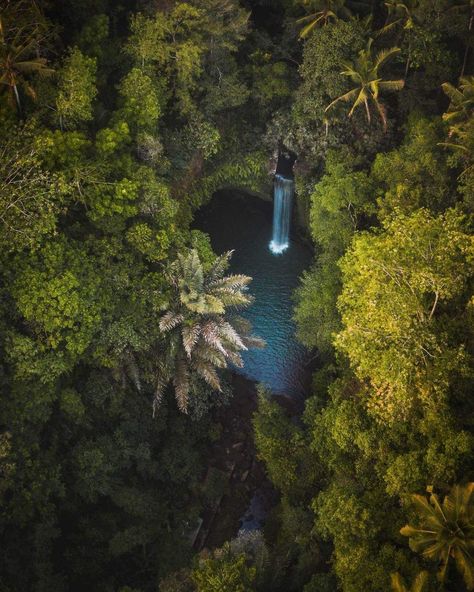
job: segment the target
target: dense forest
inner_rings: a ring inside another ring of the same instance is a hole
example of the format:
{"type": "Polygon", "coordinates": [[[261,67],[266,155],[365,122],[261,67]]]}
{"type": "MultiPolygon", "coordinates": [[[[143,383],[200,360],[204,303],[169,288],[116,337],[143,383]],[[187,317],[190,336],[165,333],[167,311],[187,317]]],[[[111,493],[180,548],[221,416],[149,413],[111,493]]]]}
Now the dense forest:
{"type": "Polygon", "coordinates": [[[0,592],[386,592],[474,590],[474,401],[473,397],[474,265],[474,5],[472,0],[185,0],[0,0],[0,592]],[[196,215],[222,187],[240,188],[257,200],[270,197],[276,156],[283,147],[296,155],[294,170],[296,193],[292,233],[310,245],[313,261],[294,294],[296,337],[312,353],[312,381],[299,411],[286,406],[262,384],[255,389],[256,410],[247,425],[275,496],[263,529],[198,547],[192,541],[201,516],[220,499],[226,486],[207,466],[231,425],[233,404],[243,395],[234,377],[248,348],[266,347],[241,313],[252,305],[252,278],[230,272],[231,253],[214,253],[209,235],[194,225],[196,215]]]}

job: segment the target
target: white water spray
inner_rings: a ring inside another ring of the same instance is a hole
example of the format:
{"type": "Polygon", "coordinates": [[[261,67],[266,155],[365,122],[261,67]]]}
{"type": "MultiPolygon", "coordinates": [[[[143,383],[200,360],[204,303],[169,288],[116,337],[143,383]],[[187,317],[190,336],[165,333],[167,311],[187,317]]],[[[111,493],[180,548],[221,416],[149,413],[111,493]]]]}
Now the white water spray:
{"type": "Polygon", "coordinates": [[[289,247],[289,235],[291,215],[291,209],[294,190],[294,181],[278,174],[275,175],[274,196],[273,225],[273,232],[272,239],[270,243],[270,250],[275,254],[281,254],[289,247]]]}

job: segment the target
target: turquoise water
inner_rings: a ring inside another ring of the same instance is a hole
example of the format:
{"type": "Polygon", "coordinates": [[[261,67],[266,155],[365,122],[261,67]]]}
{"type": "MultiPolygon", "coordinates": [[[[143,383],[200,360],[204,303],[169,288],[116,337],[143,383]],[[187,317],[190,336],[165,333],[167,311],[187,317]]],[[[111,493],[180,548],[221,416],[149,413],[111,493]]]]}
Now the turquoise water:
{"type": "Polygon", "coordinates": [[[310,353],[294,339],[294,324],[292,320],[292,295],[301,274],[311,263],[311,252],[304,244],[290,239],[288,249],[276,256],[269,250],[269,243],[272,237],[272,203],[231,191],[222,191],[215,195],[210,204],[201,211],[196,218],[196,226],[210,235],[213,248],[218,253],[233,249],[235,250],[231,263],[231,272],[249,275],[254,278],[249,288],[256,301],[242,314],[253,323],[254,333],[266,340],[267,345],[263,350],[255,349],[244,352],[244,368],[237,370],[249,378],[265,384],[275,393],[293,396],[303,395],[308,385],[309,373],[307,367],[310,353]]]}

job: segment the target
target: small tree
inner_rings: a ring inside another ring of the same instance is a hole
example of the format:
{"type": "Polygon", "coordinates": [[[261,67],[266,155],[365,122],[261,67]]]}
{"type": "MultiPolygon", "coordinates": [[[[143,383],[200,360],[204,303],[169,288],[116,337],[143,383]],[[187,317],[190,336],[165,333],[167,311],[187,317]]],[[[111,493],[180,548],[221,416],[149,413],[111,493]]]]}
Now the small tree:
{"type": "Polygon", "coordinates": [[[191,250],[188,254],[182,255],[168,268],[167,277],[171,287],[171,296],[167,311],[160,320],[160,329],[164,337],[164,350],[160,360],[154,407],[159,405],[165,388],[169,382],[173,382],[178,407],[184,412],[187,412],[189,394],[196,387],[196,379],[202,380],[218,392],[222,391],[218,370],[226,367],[230,363],[240,367],[244,364],[240,353],[249,347],[262,345],[261,341],[249,335],[250,325],[240,317],[230,314],[230,310],[248,306],[252,301],[251,297],[246,291],[251,278],[244,275],[224,275],[232,252],[228,252],[217,258],[209,271],[205,271],[196,250],[191,250]]]}
{"type": "Polygon", "coordinates": [[[59,92],[56,101],[56,106],[59,118],[61,130],[65,127],[73,127],[78,123],[91,120],[93,116],[92,106],[94,98],[97,94],[97,89],[95,84],[96,66],[96,59],[85,56],[79,49],[73,48],[67,56],[59,73],[59,92]]]}

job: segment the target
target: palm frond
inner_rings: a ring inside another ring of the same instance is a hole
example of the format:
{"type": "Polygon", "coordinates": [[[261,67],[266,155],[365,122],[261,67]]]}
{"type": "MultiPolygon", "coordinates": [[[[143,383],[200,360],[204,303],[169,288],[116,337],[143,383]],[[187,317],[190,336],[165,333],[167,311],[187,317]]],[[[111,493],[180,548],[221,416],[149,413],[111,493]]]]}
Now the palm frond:
{"type": "Polygon", "coordinates": [[[387,117],[385,108],[383,104],[374,97],[373,101],[375,104],[378,112],[382,121],[384,131],[386,131],[387,127],[387,117]]]}
{"type": "Polygon", "coordinates": [[[265,340],[259,337],[252,335],[248,336],[243,336],[243,341],[246,346],[248,349],[253,348],[262,349],[266,347],[266,343],[265,340]]]}
{"type": "MultiPolygon", "coordinates": [[[[323,19],[323,15],[321,14],[318,16],[302,29],[299,35],[300,38],[303,39],[307,37],[317,26],[323,19]]],[[[302,17],[306,20],[308,20],[308,18],[312,18],[311,14],[309,17],[302,17]]]]}
{"type": "Polygon", "coordinates": [[[234,274],[229,276],[221,277],[212,281],[207,284],[206,289],[211,291],[218,290],[238,290],[246,288],[253,278],[242,274],[234,274]]]}
{"type": "Polygon", "coordinates": [[[221,336],[230,346],[239,350],[247,350],[247,348],[244,344],[240,335],[229,322],[224,322],[219,328],[219,333],[221,336]]]}
{"type": "Polygon", "coordinates": [[[401,80],[379,81],[378,84],[379,90],[388,91],[397,91],[403,89],[405,85],[405,81],[403,79],[399,79],[401,80]]]}
{"type": "Polygon", "coordinates": [[[429,575],[427,571],[424,570],[417,574],[417,575],[412,586],[411,592],[424,592],[427,586],[429,578],[429,575]]]}
{"type": "Polygon", "coordinates": [[[345,102],[349,102],[358,92],[358,89],[353,89],[342,95],[334,100],[325,108],[324,112],[326,112],[330,109],[336,104],[341,101],[345,102]]]}
{"type": "Polygon", "coordinates": [[[221,393],[221,385],[216,371],[211,364],[198,364],[196,366],[196,370],[201,377],[205,380],[205,382],[215,390],[221,393]]]}
{"type": "Polygon", "coordinates": [[[232,364],[238,368],[243,368],[244,364],[242,356],[238,353],[230,351],[228,351],[227,354],[228,359],[232,364]]]}
{"type": "Polygon", "coordinates": [[[194,323],[194,324],[183,327],[182,331],[182,335],[183,345],[189,359],[191,357],[193,349],[198,341],[201,331],[201,327],[198,323],[194,323]]]}
{"type": "Polygon", "coordinates": [[[356,108],[366,103],[368,98],[367,91],[366,93],[365,89],[361,89],[358,94],[358,95],[349,112],[349,116],[350,118],[353,114],[356,108]]]}
{"type": "Polygon", "coordinates": [[[159,327],[161,332],[167,332],[173,329],[177,326],[182,323],[184,319],[183,315],[170,310],[166,312],[159,322],[159,327]]]}
{"type": "Polygon", "coordinates": [[[230,259],[234,251],[230,249],[230,251],[224,253],[216,258],[208,275],[208,282],[211,283],[216,280],[221,279],[228,267],[230,259]]]}
{"type": "Polygon", "coordinates": [[[446,82],[441,85],[441,86],[445,94],[446,94],[453,104],[458,104],[462,103],[464,97],[462,92],[450,83],[446,82]]]}
{"type": "Polygon", "coordinates": [[[169,381],[169,378],[162,368],[160,367],[156,377],[156,381],[153,402],[153,418],[161,404],[164,393],[167,385],[169,381]]]}
{"type": "Polygon", "coordinates": [[[408,592],[408,590],[404,583],[402,578],[400,574],[398,572],[396,573],[392,573],[391,576],[391,583],[392,591],[395,592],[408,592]]]}
{"type": "Polygon", "coordinates": [[[402,22],[402,19],[396,19],[396,20],[389,23],[385,25],[376,31],[375,32],[374,34],[376,38],[383,35],[387,34],[390,32],[398,25],[402,22]]]}
{"type": "Polygon", "coordinates": [[[457,568],[463,578],[465,583],[468,590],[474,590],[474,567],[472,559],[468,554],[459,547],[456,547],[453,552],[457,568]]]}
{"type": "Polygon", "coordinates": [[[227,368],[227,359],[225,355],[211,346],[210,346],[201,340],[193,353],[193,360],[195,360],[213,364],[216,368],[227,368]]]}
{"type": "Polygon", "coordinates": [[[384,49],[379,52],[376,56],[374,63],[374,68],[377,69],[379,68],[395,55],[401,51],[401,49],[397,47],[391,47],[393,48],[384,49]]]}

